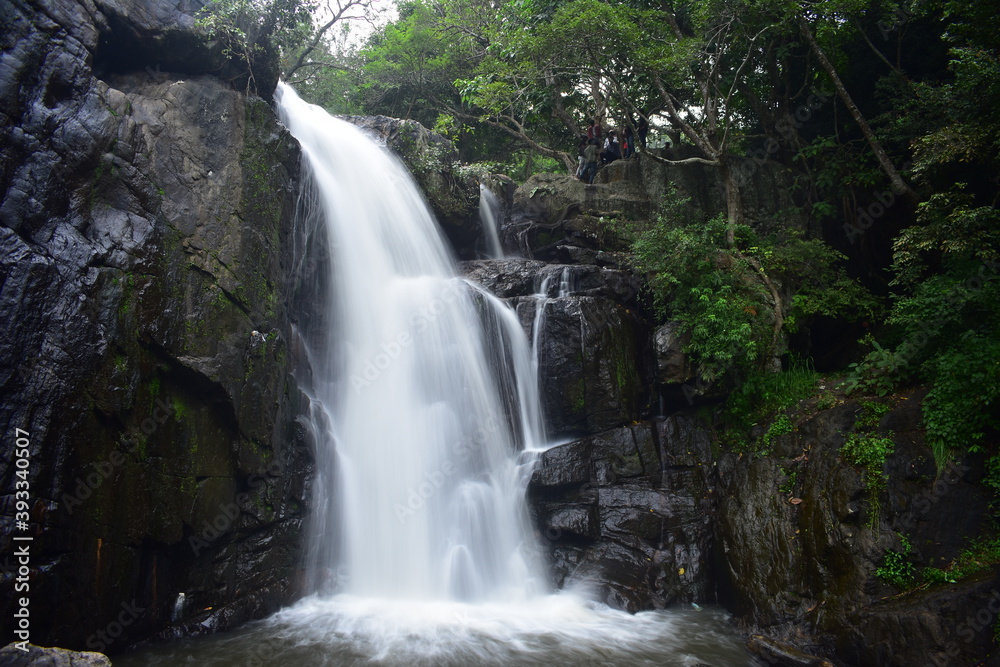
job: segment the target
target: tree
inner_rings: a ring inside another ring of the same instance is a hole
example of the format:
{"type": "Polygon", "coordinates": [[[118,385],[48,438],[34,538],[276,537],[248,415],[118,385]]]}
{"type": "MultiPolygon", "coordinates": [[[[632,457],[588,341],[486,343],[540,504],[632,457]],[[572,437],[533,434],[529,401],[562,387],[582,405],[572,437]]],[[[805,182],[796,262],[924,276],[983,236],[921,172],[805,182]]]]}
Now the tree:
{"type": "Polygon", "coordinates": [[[897,194],[907,194],[911,199],[915,200],[919,198],[909,185],[905,182],[880,142],[876,137],[870,126],[844,85],[836,69],[812,33],[812,29],[804,13],[798,16],[797,21],[801,33],[817,58],[822,68],[826,72],[833,84],[840,98],[857,124],[876,157],[880,166],[891,181],[893,190],[897,194]]]}
{"type": "Polygon", "coordinates": [[[351,20],[370,19],[375,0],[290,0],[214,0],[200,12],[198,23],[211,37],[221,40],[230,58],[242,63],[246,70],[237,75],[246,77],[247,92],[259,90],[257,79],[262,76],[272,87],[280,74],[289,77],[299,74],[301,80],[310,76],[306,70],[332,66],[329,61],[316,61],[313,56],[324,51],[330,31],[336,25],[351,20]],[[323,22],[318,25],[315,21],[317,16],[324,16],[323,22]],[[277,65],[282,71],[272,71],[277,65]]]}

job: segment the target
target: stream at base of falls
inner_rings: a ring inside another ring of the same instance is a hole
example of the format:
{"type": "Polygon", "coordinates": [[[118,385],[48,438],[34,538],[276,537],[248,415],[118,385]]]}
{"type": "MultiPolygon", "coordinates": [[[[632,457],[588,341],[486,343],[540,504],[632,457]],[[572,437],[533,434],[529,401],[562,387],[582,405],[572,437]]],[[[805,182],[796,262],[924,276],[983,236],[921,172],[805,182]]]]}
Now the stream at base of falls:
{"type": "Polygon", "coordinates": [[[115,657],[115,667],[173,667],[183,665],[206,667],[255,667],[292,665],[302,667],[381,665],[407,667],[453,667],[541,665],[601,666],[740,667],[760,664],[747,653],[720,609],[710,607],[627,613],[569,594],[554,594],[519,604],[405,601],[341,595],[329,598],[309,597],[263,621],[251,623],[238,630],[205,638],[181,640],[115,657]]]}

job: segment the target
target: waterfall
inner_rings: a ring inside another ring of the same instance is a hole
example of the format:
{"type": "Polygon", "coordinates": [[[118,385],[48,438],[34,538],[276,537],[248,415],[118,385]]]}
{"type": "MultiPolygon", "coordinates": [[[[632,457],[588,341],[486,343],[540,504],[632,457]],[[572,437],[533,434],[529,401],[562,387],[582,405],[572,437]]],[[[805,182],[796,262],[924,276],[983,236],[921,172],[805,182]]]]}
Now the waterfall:
{"type": "Polygon", "coordinates": [[[569,266],[563,266],[560,272],[558,289],[554,297],[550,295],[551,285],[556,275],[552,272],[545,272],[535,293],[531,298],[534,303],[534,313],[531,329],[531,349],[533,370],[537,379],[542,361],[541,339],[545,326],[546,309],[552,300],[569,297],[573,290],[573,285],[575,277],[569,266]]]}
{"type": "Polygon", "coordinates": [[[500,204],[493,192],[485,184],[480,184],[480,199],[479,204],[480,220],[487,243],[487,256],[493,259],[504,259],[504,254],[499,236],[499,223],[501,212],[500,204]]]}
{"type": "MultiPolygon", "coordinates": [[[[311,402],[304,420],[316,445],[310,496],[306,587],[313,593],[266,619],[206,639],[146,647],[114,661],[124,667],[275,665],[435,667],[577,664],[673,667],[702,663],[725,667],[747,666],[749,658],[718,610],[624,613],[588,599],[579,592],[548,593],[523,498],[532,458],[544,445],[533,354],[517,315],[492,294],[457,277],[453,258],[407,173],[391,155],[355,128],[300,100],[291,88],[280,84],[275,95],[283,121],[302,146],[304,179],[296,230],[298,284],[319,307],[298,314],[298,340],[308,363],[297,380],[311,402]]],[[[574,275],[563,269],[557,286],[553,272],[538,289],[538,327],[544,323],[544,302],[573,292],[574,275]]],[[[182,594],[175,604],[176,616],[186,603],[182,594]]]]}
{"type": "Polygon", "coordinates": [[[312,184],[300,209],[301,223],[315,234],[332,269],[327,288],[328,332],[310,346],[313,436],[318,440],[314,504],[318,509],[309,528],[309,564],[317,589],[326,584],[357,596],[420,600],[511,600],[540,593],[542,576],[525,505],[521,451],[539,448],[541,423],[529,345],[515,315],[501,301],[457,277],[455,262],[431,214],[402,164],[355,127],[302,100],[284,84],[276,92],[283,121],[303,147],[305,173],[312,184]],[[328,579],[337,570],[335,586],[328,579]]]}

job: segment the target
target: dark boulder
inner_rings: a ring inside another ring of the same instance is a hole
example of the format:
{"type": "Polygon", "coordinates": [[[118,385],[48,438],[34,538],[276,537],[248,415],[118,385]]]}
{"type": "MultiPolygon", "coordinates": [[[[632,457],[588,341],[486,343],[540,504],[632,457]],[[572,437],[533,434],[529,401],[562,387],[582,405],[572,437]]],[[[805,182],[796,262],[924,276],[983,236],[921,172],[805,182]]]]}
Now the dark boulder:
{"type": "Polygon", "coordinates": [[[714,600],[712,577],[712,550],[713,468],[708,436],[689,418],[679,416],[615,429],[553,448],[542,454],[529,486],[529,497],[553,567],[556,584],[562,587],[586,586],[596,590],[599,597],[612,606],[633,611],[664,607],[677,602],[702,602],[714,600]]]}
{"type": "Polygon", "coordinates": [[[26,644],[24,651],[16,644],[12,643],[0,649],[0,667],[111,667],[111,661],[102,654],[94,652],[76,652],[58,648],[45,648],[30,644],[26,644]]]}

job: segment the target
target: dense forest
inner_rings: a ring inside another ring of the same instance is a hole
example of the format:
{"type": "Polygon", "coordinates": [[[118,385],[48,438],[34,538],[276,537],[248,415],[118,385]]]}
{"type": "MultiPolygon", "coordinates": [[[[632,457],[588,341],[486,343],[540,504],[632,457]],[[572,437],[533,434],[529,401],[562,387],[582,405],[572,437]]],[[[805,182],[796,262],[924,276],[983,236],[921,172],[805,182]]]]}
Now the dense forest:
{"type": "MultiPolygon", "coordinates": [[[[859,343],[852,356],[820,365],[831,371],[846,371],[846,388],[883,395],[914,382],[930,386],[922,417],[939,464],[956,453],[982,450],[997,422],[996,398],[1000,395],[1000,295],[998,291],[998,160],[1000,41],[990,23],[999,7],[993,2],[927,1],[612,2],[595,0],[437,1],[400,2],[395,17],[359,41],[349,41],[352,21],[368,18],[380,3],[347,0],[320,8],[321,25],[307,18],[317,8],[298,0],[235,0],[209,20],[252,57],[254,41],[271,34],[283,50],[283,75],[309,99],[335,113],[378,114],[416,120],[455,141],[462,160],[523,180],[536,171],[576,171],[578,140],[590,122],[635,134],[641,124],[651,127],[647,146],[636,145],[640,159],[695,161],[716,167],[727,185],[727,216],[716,220],[685,221],[671,199],[656,222],[618,221],[618,232],[630,239],[633,264],[647,275],[660,317],[684,321],[691,335],[688,351],[700,362],[703,376],[749,376],[772,366],[791,336],[791,357],[808,358],[808,349],[795,350],[795,335],[805,324],[849,329],[859,343]],[[778,163],[792,172],[797,208],[786,215],[810,224],[781,224],[755,230],[743,223],[740,190],[753,168],[778,163]],[[668,158],[652,146],[690,146],[682,158],[668,158]]],[[[991,450],[987,483],[1000,489],[1000,458],[991,450]]]]}

